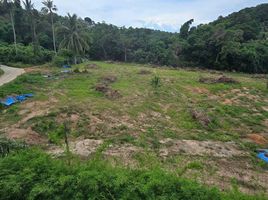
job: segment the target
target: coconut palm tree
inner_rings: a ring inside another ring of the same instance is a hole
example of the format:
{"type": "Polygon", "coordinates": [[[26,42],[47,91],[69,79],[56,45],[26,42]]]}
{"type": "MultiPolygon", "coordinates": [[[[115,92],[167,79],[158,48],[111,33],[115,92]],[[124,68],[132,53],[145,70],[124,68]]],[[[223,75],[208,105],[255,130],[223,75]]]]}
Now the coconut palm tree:
{"type": "Polygon", "coordinates": [[[28,19],[29,22],[31,27],[32,33],[32,40],[34,48],[35,55],[37,53],[38,49],[37,39],[35,23],[34,18],[34,14],[33,12],[34,8],[34,4],[30,1],[32,0],[26,0],[24,1],[23,2],[24,6],[27,13],[28,19]]]}
{"type": "Polygon", "coordinates": [[[9,10],[10,19],[12,27],[13,35],[14,44],[15,48],[16,56],[17,54],[17,39],[15,26],[14,19],[14,1],[12,0],[4,0],[3,3],[5,7],[9,10]]]}
{"type": "Polygon", "coordinates": [[[77,64],[77,57],[85,53],[85,51],[89,49],[89,40],[88,36],[85,31],[85,30],[78,20],[77,15],[70,15],[68,12],[68,19],[65,25],[63,25],[57,29],[58,34],[62,35],[63,37],[62,41],[60,43],[60,48],[64,48],[70,50],[74,55],[74,63],[77,64]]]}
{"type": "Polygon", "coordinates": [[[57,9],[56,5],[53,4],[53,0],[46,0],[41,3],[46,7],[41,8],[43,9],[41,10],[45,13],[50,15],[51,22],[52,32],[53,39],[53,43],[55,54],[57,53],[56,45],[55,32],[54,24],[53,13],[57,11],[57,9]]]}

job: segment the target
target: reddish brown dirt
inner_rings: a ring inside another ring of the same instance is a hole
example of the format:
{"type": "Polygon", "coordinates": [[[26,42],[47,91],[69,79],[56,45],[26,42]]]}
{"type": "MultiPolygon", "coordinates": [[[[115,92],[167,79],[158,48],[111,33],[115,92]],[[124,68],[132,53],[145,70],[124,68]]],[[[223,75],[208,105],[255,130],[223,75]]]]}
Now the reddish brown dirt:
{"type": "Polygon", "coordinates": [[[259,134],[250,134],[246,136],[252,141],[257,144],[262,145],[268,144],[268,140],[263,136],[259,134]]]}
{"type": "Polygon", "coordinates": [[[10,139],[14,139],[23,141],[28,144],[32,145],[36,145],[43,144],[47,142],[47,139],[46,139],[42,137],[37,133],[33,131],[32,130],[31,128],[25,129],[14,128],[10,128],[5,131],[6,132],[5,136],[10,139]]]}
{"type": "Polygon", "coordinates": [[[210,93],[208,89],[199,87],[188,87],[187,89],[194,93],[201,94],[209,94],[210,93]]]}

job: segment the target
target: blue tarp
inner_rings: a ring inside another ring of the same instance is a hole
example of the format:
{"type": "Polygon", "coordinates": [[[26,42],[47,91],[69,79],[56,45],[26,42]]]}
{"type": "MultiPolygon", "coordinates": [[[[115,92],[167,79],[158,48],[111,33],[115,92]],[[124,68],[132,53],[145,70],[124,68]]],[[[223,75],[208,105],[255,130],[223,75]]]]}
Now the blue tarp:
{"type": "Polygon", "coordinates": [[[13,97],[7,97],[5,100],[1,101],[1,105],[2,104],[6,106],[9,106],[17,102],[17,99],[13,97]]]}
{"type": "Polygon", "coordinates": [[[264,153],[260,153],[258,154],[258,158],[262,159],[264,162],[268,163],[268,157],[266,156],[267,152],[262,152],[264,153]]]}
{"type": "Polygon", "coordinates": [[[3,100],[0,101],[0,105],[1,104],[5,106],[10,106],[18,102],[22,102],[26,100],[28,100],[26,99],[35,96],[32,94],[22,94],[24,95],[10,96],[8,97],[3,100]]]}

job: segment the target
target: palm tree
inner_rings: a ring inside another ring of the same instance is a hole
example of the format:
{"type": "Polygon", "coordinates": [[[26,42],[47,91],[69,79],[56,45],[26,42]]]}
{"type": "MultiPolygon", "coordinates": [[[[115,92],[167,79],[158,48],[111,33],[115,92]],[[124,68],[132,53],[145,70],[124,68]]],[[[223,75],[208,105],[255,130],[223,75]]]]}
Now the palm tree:
{"type": "Polygon", "coordinates": [[[10,19],[12,27],[13,35],[14,44],[15,48],[16,56],[17,54],[17,39],[15,26],[14,19],[14,4],[13,0],[4,0],[3,3],[5,7],[9,10],[10,19]]]}
{"type": "Polygon", "coordinates": [[[34,18],[34,14],[33,12],[34,8],[34,4],[30,1],[32,0],[25,0],[23,3],[28,16],[28,20],[30,24],[32,32],[32,41],[34,46],[34,50],[35,54],[37,53],[38,49],[37,41],[36,30],[34,18]]]}
{"type": "Polygon", "coordinates": [[[77,56],[81,55],[85,53],[85,51],[89,49],[88,39],[88,35],[86,35],[85,29],[80,25],[78,20],[77,15],[70,15],[68,12],[68,19],[65,25],[62,25],[57,31],[59,35],[60,33],[63,37],[63,39],[60,43],[60,48],[64,48],[70,50],[74,55],[74,63],[77,64],[77,56]]]}
{"type": "Polygon", "coordinates": [[[46,7],[41,8],[43,9],[41,10],[45,13],[50,15],[52,30],[53,39],[53,43],[55,54],[57,54],[56,44],[55,33],[54,23],[53,16],[53,12],[56,12],[57,10],[57,9],[56,5],[53,4],[53,0],[46,0],[41,3],[46,7]]]}

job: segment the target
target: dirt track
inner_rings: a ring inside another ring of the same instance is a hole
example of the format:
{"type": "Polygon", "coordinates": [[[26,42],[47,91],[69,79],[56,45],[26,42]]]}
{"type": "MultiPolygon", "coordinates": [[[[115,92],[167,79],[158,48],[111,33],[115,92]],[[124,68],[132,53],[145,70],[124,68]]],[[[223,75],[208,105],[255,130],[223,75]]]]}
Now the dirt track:
{"type": "Polygon", "coordinates": [[[1,86],[9,82],[10,82],[16,78],[26,72],[24,71],[26,70],[17,68],[9,67],[4,65],[0,65],[0,67],[4,72],[4,73],[0,78],[0,86],[1,86]]]}

